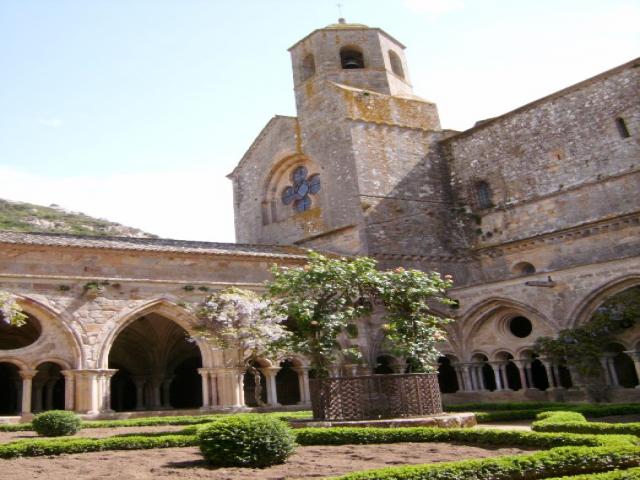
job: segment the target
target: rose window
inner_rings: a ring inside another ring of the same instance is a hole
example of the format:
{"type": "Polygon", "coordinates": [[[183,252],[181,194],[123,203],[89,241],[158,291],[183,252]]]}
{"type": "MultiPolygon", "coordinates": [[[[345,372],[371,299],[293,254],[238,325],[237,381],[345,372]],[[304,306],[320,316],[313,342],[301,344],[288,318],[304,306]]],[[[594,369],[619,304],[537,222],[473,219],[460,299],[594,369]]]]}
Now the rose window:
{"type": "Polygon", "coordinates": [[[282,193],[282,202],[286,205],[293,205],[295,212],[302,212],[310,209],[312,204],[312,200],[310,196],[319,193],[321,186],[319,173],[307,177],[308,171],[306,167],[302,166],[298,166],[293,172],[291,177],[292,181],[292,185],[285,187],[282,193]]]}

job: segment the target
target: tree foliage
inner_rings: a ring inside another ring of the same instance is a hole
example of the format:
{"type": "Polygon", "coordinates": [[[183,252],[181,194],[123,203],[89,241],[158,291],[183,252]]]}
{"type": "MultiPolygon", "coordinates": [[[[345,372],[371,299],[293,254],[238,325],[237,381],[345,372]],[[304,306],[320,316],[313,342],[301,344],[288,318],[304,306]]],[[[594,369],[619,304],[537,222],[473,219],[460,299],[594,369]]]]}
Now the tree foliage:
{"type": "Polygon", "coordinates": [[[22,326],[26,321],[27,317],[22,310],[21,306],[16,301],[15,297],[8,292],[0,291],[0,320],[14,326],[22,326]]]}
{"type": "Polygon", "coordinates": [[[583,325],[573,328],[561,330],[556,338],[546,337],[539,337],[534,346],[534,350],[541,355],[555,359],[563,359],[577,368],[579,373],[586,377],[595,377],[601,370],[600,359],[608,344],[612,342],[613,336],[634,325],[640,317],[640,287],[633,287],[613,296],[599,307],[588,322],[583,325]]]}
{"type": "Polygon", "coordinates": [[[198,337],[219,348],[237,353],[237,364],[253,375],[256,386],[255,394],[258,405],[262,405],[261,395],[260,372],[255,366],[260,358],[278,355],[286,347],[289,333],[282,325],[284,318],[268,310],[268,302],[253,292],[236,288],[228,288],[207,296],[197,309],[196,316],[200,322],[195,328],[198,337]]]}
{"type": "Polygon", "coordinates": [[[293,333],[290,340],[291,348],[310,357],[312,364],[320,376],[325,376],[341,351],[353,355],[354,349],[342,346],[338,343],[338,336],[353,337],[357,332],[356,321],[360,318],[369,315],[378,307],[384,311],[386,336],[399,354],[413,357],[424,371],[438,358],[435,343],[445,339],[442,326],[450,320],[436,315],[428,304],[431,300],[447,304],[446,291],[452,284],[450,278],[441,278],[438,273],[425,273],[420,271],[399,269],[383,272],[377,270],[376,261],[368,257],[344,258],[332,258],[310,251],[308,263],[303,267],[290,268],[274,266],[272,271],[274,279],[266,285],[272,312],[287,318],[286,326],[293,333]]]}

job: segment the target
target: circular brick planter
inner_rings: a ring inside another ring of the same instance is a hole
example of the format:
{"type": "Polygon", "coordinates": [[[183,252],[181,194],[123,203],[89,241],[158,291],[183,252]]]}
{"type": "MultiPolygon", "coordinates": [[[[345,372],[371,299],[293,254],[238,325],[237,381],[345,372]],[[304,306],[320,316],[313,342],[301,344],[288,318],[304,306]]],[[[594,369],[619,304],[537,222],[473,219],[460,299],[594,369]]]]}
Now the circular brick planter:
{"type": "Polygon", "coordinates": [[[419,374],[394,374],[325,378],[311,380],[310,384],[313,415],[315,420],[339,421],[344,420],[352,421],[391,418],[416,417],[442,414],[442,404],[436,373],[421,373],[419,374]]]}

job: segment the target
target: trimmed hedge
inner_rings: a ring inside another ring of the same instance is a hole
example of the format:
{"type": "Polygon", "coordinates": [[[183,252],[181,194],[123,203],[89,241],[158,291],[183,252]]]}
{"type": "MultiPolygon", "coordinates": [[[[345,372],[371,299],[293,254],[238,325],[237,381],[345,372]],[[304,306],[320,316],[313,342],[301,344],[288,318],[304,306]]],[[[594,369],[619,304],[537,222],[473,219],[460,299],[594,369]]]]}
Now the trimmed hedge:
{"type": "Polygon", "coordinates": [[[593,418],[613,415],[640,414],[640,404],[591,405],[589,404],[548,404],[533,403],[529,405],[525,403],[506,403],[504,404],[473,404],[459,405],[448,407],[448,411],[474,411],[478,423],[485,423],[499,421],[536,419],[537,414],[548,411],[573,411],[578,412],[593,418]],[[499,406],[504,406],[504,409],[500,409],[499,406]],[[543,407],[540,405],[548,405],[543,407]]]}
{"type": "Polygon", "coordinates": [[[334,478],[344,480],[483,480],[531,480],[547,478],[551,475],[557,476],[604,472],[616,468],[628,468],[640,465],[640,448],[629,446],[610,446],[593,448],[583,447],[563,447],[527,455],[511,456],[478,460],[466,460],[458,462],[401,467],[394,467],[353,473],[334,478]]]}
{"type": "MultiPolygon", "coordinates": [[[[128,427],[159,426],[172,425],[176,426],[185,425],[198,425],[208,423],[222,416],[229,415],[220,413],[211,415],[181,416],[150,417],[130,419],[110,420],[93,420],[81,422],[81,428],[109,428],[128,427]]],[[[300,411],[298,412],[282,412],[264,413],[260,415],[271,416],[282,420],[295,419],[311,419],[311,411],[300,411]]],[[[0,424],[0,432],[32,431],[33,427],[32,423],[20,423],[16,424],[0,424]]]]}
{"type": "Polygon", "coordinates": [[[556,477],[548,480],[640,480],[640,468],[634,468],[627,470],[618,470],[610,472],[598,474],[592,474],[573,476],[556,477]]]}
{"type": "Polygon", "coordinates": [[[640,436],[640,422],[630,423],[616,423],[588,422],[582,413],[572,412],[556,411],[558,412],[543,412],[536,417],[536,421],[532,423],[532,430],[540,432],[564,432],[590,434],[624,434],[640,436]]]}
{"type": "Polygon", "coordinates": [[[73,438],[42,440],[23,440],[0,445],[0,457],[5,459],[26,456],[44,456],[112,450],[129,450],[194,446],[198,444],[198,435],[164,435],[160,436],[130,435],[123,437],[112,437],[99,439],[83,438],[73,438]]]}

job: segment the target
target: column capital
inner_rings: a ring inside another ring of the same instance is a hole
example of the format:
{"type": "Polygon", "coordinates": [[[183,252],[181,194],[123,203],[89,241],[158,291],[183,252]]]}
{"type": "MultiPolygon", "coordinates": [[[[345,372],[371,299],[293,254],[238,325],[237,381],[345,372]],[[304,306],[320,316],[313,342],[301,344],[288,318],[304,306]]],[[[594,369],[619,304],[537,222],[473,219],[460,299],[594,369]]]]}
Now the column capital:
{"type": "Polygon", "coordinates": [[[263,367],[258,369],[265,375],[265,377],[275,376],[281,369],[281,367],[263,367]]]}
{"type": "Polygon", "coordinates": [[[33,377],[37,375],[38,371],[36,370],[20,370],[19,373],[20,377],[24,380],[32,379],[33,377]]]}

